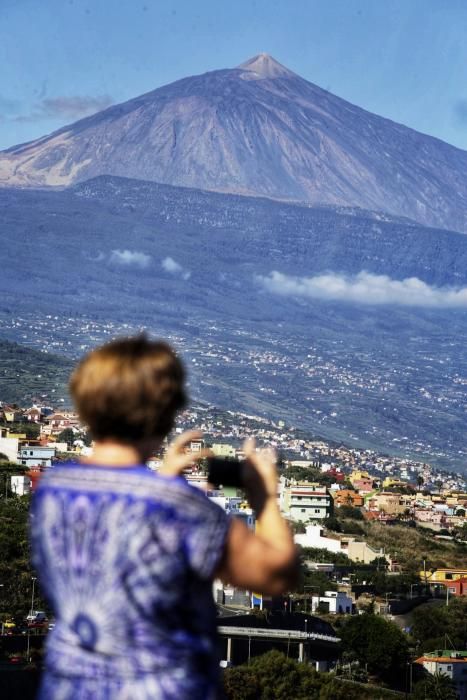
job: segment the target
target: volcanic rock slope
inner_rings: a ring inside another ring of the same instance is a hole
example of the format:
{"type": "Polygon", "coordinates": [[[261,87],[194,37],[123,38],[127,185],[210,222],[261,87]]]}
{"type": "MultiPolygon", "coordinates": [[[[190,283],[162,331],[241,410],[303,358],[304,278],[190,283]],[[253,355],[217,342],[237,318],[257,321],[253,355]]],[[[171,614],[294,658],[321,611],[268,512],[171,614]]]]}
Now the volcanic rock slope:
{"type": "Polygon", "coordinates": [[[405,216],[427,225],[467,232],[467,152],[365,111],[327,92],[290,71],[266,54],[260,54],[234,69],[219,70],[183,79],[77,122],[41,139],[0,152],[0,184],[9,187],[67,186],[100,175],[114,175],[222,192],[252,195],[322,204],[353,206],[405,216]]]}

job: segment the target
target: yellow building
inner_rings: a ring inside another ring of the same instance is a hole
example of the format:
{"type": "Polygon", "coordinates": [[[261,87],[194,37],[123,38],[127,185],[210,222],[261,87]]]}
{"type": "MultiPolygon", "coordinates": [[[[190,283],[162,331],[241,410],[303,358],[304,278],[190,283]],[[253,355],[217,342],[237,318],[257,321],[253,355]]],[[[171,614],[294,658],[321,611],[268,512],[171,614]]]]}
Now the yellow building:
{"type": "Polygon", "coordinates": [[[407,486],[407,482],[401,481],[401,480],[390,477],[386,477],[383,482],[383,488],[398,487],[405,487],[407,486]]]}
{"type": "MultiPolygon", "coordinates": [[[[433,571],[426,570],[426,582],[429,584],[443,584],[460,578],[467,577],[467,568],[462,569],[452,568],[440,568],[433,571]]],[[[420,570],[419,574],[422,581],[425,582],[425,572],[420,570]]]]}
{"type": "Polygon", "coordinates": [[[354,481],[358,481],[371,478],[367,471],[355,469],[351,473],[349,477],[349,480],[353,485],[354,481]]]}

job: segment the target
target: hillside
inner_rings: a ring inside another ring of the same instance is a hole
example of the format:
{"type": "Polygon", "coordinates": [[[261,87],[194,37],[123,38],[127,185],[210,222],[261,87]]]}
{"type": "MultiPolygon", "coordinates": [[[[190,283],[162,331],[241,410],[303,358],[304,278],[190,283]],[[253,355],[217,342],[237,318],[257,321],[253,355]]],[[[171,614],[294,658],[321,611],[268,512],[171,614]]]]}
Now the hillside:
{"type": "Polygon", "coordinates": [[[43,353],[37,350],[12,342],[0,339],[0,401],[7,403],[16,403],[21,406],[26,406],[36,401],[43,403],[51,402],[54,406],[62,399],[67,399],[67,384],[72,365],[69,360],[61,356],[43,353]]]}
{"type": "Polygon", "coordinates": [[[229,409],[280,419],[332,440],[407,455],[449,467],[465,468],[467,457],[465,435],[467,314],[465,308],[454,309],[344,303],[275,293],[261,283],[275,270],[300,280],[326,271],[355,274],[363,270],[397,279],[412,276],[436,286],[467,285],[467,237],[462,234],[423,227],[399,218],[359,210],[331,207],[313,208],[265,199],[209,193],[120,178],[103,177],[62,190],[0,190],[0,245],[7,261],[0,278],[0,336],[76,358],[86,349],[115,335],[145,327],[158,337],[168,337],[179,349],[189,366],[191,397],[229,409]]]}
{"type": "Polygon", "coordinates": [[[10,187],[65,186],[101,175],[114,175],[209,190],[307,202],[313,205],[349,206],[388,212],[394,215],[408,217],[425,225],[467,232],[467,152],[368,112],[337,97],[292,72],[267,55],[261,54],[233,69],[225,69],[183,79],[88,117],[35,141],[10,148],[0,154],[0,185],[10,187]]]}

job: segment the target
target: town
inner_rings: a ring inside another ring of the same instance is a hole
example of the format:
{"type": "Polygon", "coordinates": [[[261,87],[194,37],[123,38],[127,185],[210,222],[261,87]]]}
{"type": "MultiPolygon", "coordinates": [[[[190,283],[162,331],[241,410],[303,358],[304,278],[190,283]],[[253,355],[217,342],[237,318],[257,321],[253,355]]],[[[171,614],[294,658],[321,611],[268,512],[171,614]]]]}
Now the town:
{"type": "MultiPolygon", "coordinates": [[[[219,626],[226,668],[265,651],[265,644],[278,649],[285,639],[299,661],[308,660],[320,671],[334,670],[356,680],[362,677],[361,661],[345,666],[340,655],[340,618],[357,617],[370,610],[383,620],[394,622],[409,636],[419,607],[434,602],[451,609],[455,601],[467,595],[467,492],[465,476],[434,468],[426,463],[332,443],[309,435],[298,427],[259,416],[218,409],[206,404],[197,404],[180,414],[175,433],[194,428],[201,430],[204,437],[191,442],[190,449],[196,451],[207,446],[217,456],[233,461],[243,459],[242,444],[245,437],[254,437],[259,445],[272,445],[277,452],[280,476],[277,498],[282,513],[289,522],[302,553],[303,578],[296,591],[277,600],[214,582],[214,596],[219,610],[219,626]],[[267,613],[268,618],[251,618],[251,614],[267,613]],[[276,616],[286,608],[287,622],[276,616]]],[[[88,455],[92,449],[90,437],[74,411],[37,403],[24,407],[0,403],[0,469],[4,476],[4,498],[21,498],[33,491],[42,472],[61,462],[88,455]]],[[[232,515],[243,518],[250,528],[255,528],[255,513],[245,501],[241,489],[208,484],[205,463],[188,470],[186,478],[232,515]]],[[[448,673],[455,684],[467,665],[467,653],[460,648],[426,649],[419,639],[412,651],[412,661],[432,673],[448,673]]],[[[45,632],[49,623],[41,618],[45,613],[31,604],[27,634],[45,632]]],[[[163,449],[148,462],[149,469],[158,470],[165,454],[163,449]]],[[[7,611],[3,618],[3,633],[11,633],[13,622],[7,611]]]]}

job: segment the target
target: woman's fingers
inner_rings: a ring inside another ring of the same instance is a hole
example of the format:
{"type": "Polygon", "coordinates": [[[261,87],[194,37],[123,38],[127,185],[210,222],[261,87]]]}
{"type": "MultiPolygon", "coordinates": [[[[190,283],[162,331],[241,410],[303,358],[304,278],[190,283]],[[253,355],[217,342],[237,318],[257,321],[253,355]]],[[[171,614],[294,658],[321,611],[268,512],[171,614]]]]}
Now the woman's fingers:
{"type": "Polygon", "coordinates": [[[212,451],[207,448],[195,451],[186,451],[186,447],[192,439],[198,439],[202,434],[198,431],[188,431],[178,437],[178,445],[176,440],[169,446],[162,465],[159,471],[160,474],[171,475],[179,475],[189,466],[206,458],[212,456],[212,451]]]}
{"type": "Polygon", "coordinates": [[[192,441],[201,439],[203,437],[203,433],[198,430],[190,430],[184,432],[176,437],[170,444],[168,449],[172,450],[170,451],[180,452],[185,449],[188,444],[192,441]]]}

